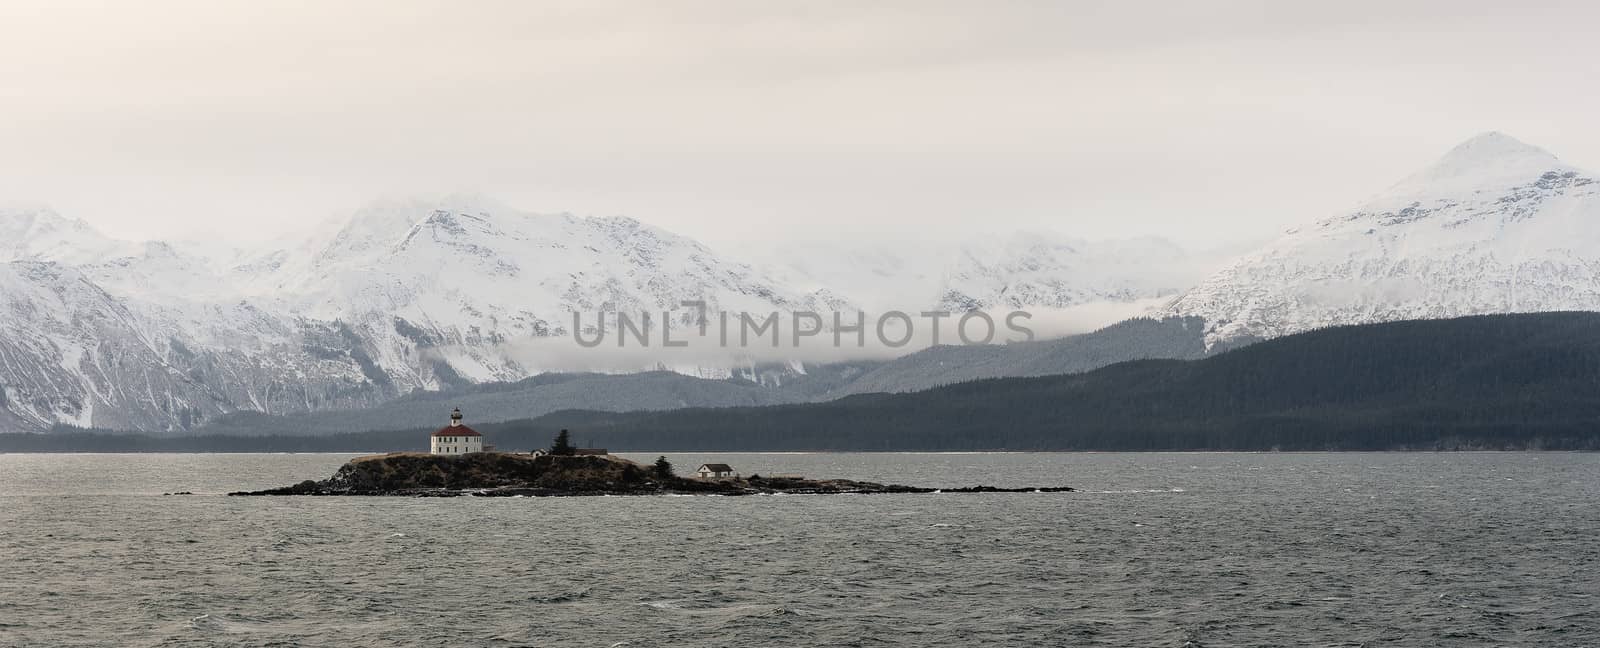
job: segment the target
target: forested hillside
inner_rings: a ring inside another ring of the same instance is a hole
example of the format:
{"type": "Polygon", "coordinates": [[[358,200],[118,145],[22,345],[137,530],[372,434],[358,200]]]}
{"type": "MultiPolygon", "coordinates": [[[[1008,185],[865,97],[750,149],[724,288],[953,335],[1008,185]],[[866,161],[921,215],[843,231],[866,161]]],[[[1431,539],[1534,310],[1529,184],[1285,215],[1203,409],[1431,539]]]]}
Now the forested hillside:
{"type": "Polygon", "coordinates": [[[616,447],[712,450],[911,450],[922,449],[1111,450],[1484,448],[1600,448],[1600,313],[1560,313],[1528,315],[1502,315],[1331,328],[1269,341],[1199,361],[1141,360],[1072,376],[978,381],[910,394],[860,396],[823,404],[595,417],[588,426],[581,414],[568,414],[536,422],[583,428],[597,440],[616,447]]]}

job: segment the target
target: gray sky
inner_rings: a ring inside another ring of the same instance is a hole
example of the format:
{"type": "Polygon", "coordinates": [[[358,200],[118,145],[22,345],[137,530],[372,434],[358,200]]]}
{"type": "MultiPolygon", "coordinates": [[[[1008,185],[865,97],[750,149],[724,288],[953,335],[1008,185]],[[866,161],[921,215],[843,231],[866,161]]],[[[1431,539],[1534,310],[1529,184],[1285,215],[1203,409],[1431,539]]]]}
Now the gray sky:
{"type": "Polygon", "coordinates": [[[943,229],[1047,228],[1093,238],[1155,233],[1198,247],[1254,238],[1351,206],[1480,131],[1502,130],[1588,168],[1600,168],[1599,2],[1209,2],[801,1],[345,2],[0,0],[0,203],[45,203],[122,236],[262,239],[330,217],[380,196],[480,191],[527,210],[629,215],[719,245],[792,236],[824,238],[859,228],[879,236],[943,229]]]}

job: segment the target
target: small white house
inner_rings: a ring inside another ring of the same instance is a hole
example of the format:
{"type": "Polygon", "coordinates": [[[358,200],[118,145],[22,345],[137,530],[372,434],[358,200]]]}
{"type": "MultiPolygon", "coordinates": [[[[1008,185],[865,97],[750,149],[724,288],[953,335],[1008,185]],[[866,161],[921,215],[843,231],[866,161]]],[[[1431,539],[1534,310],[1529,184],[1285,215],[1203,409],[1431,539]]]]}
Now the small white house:
{"type": "Polygon", "coordinates": [[[458,407],[452,411],[449,425],[433,433],[430,440],[430,450],[432,454],[441,455],[456,455],[481,452],[485,449],[482,435],[468,427],[462,424],[462,415],[458,407]]]}
{"type": "Polygon", "coordinates": [[[709,464],[702,464],[696,471],[697,476],[701,478],[715,478],[736,477],[738,476],[730,465],[722,463],[713,463],[709,464]]]}

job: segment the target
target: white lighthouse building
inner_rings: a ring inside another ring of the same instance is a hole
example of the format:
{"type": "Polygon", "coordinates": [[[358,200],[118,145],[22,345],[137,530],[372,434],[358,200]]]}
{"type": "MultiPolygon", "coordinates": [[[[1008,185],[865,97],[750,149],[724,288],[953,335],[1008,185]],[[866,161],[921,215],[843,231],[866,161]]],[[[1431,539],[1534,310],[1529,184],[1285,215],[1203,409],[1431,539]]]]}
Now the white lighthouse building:
{"type": "Polygon", "coordinates": [[[450,424],[431,434],[430,450],[432,454],[441,455],[457,455],[484,451],[483,438],[481,434],[462,424],[462,413],[457,407],[450,416],[450,424]]]}

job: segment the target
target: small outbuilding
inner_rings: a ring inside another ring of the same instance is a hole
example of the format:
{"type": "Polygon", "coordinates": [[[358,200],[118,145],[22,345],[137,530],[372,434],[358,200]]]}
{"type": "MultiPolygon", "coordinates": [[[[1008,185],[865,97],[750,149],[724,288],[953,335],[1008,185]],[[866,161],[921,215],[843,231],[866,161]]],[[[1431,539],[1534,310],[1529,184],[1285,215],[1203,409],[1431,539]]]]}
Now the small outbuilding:
{"type": "Polygon", "coordinates": [[[730,465],[723,463],[710,463],[702,464],[696,471],[697,476],[701,478],[715,478],[736,477],[738,476],[730,465]]]}

